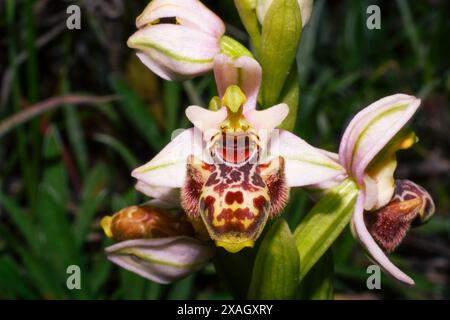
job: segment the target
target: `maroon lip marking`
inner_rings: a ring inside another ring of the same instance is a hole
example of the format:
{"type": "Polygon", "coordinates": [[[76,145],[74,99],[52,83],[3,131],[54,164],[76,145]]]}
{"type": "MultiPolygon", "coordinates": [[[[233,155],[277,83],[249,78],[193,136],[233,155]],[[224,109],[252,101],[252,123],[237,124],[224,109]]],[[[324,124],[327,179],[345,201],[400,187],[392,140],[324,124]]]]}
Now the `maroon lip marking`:
{"type": "Polygon", "coordinates": [[[263,220],[260,217],[262,216],[253,216],[249,208],[240,208],[235,210],[227,209],[223,209],[217,217],[218,221],[225,220],[225,224],[221,226],[217,226],[213,225],[212,226],[216,231],[222,234],[229,233],[227,234],[232,234],[236,233],[241,234],[241,233],[249,235],[253,233],[259,224],[260,225],[263,220]],[[246,227],[242,221],[247,218],[252,222],[246,227]]]}
{"type": "Polygon", "coordinates": [[[226,178],[233,169],[233,168],[227,165],[223,164],[218,164],[218,168],[220,173],[220,177],[225,178],[226,178]]]}
{"type": "Polygon", "coordinates": [[[265,187],[265,184],[262,178],[259,174],[255,173],[252,176],[252,182],[255,186],[264,187],[265,187]]]}
{"type": "Polygon", "coordinates": [[[268,202],[263,196],[260,196],[254,199],[253,198],[253,203],[254,207],[258,209],[259,215],[260,215],[264,213],[264,210],[268,210],[267,209],[269,205],[268,202]]]}
{"type": "Polygon", "coordinates": [[[251,175],[252,168],[255,168],[256,164],[246,163],[238,167],[233,167],[223,164],[217,164],[214,171],[208,179],[204,186],[214,186],[213,190],[221,196],[226,189],[236,188],[240,188],[243,190],[253,192],[266,186],[257,167],[251,175]]]}
{"type": "Polygon", "coordinates": [[[242,204],[243,202],[243,195],[241,191],[234,192],[232,191],[228,191],[225,196],[225,201],[228,205],[232,205],[235,202],[239,203],[237,204],[242,204]]]}
{"type": "Polygon", "coordinates": [[[229,175],[229,179],[227,179],[227,183],[230,183],[239,182],[241,178],[241,172],[240,172],[237,170],[233,170],[229,175]]]}
{"type": "Polygon", "coordinates": [[[207,196],[206,199],[202,198],[200,200],[200,209],[204,211],[212,222],[214,215],[214,205],[216,200],[215,198],[211,196],[207,196]]]}
{"type": "Polygon", "coordinates": [[[230,209],[226,208],[227,209],[222,209],[221,213],[217,216],[217,220],[220,221],[220,220],[224,220],[227,222],[231,222],[232,219],[235,218],[238,220],[242,220],[245,218],[252,219],[253,217],[252,213],[250,212],[249,208],[239,208],[235,210],[230,209]]]}
{"type": "Polygon", "coordinates": [[[211,174],[205,184],[205,186],[209,186],[214,185],[219,183],[220,181],[221,180],[217,179],[217,172],[215,172],[211,174]]]}

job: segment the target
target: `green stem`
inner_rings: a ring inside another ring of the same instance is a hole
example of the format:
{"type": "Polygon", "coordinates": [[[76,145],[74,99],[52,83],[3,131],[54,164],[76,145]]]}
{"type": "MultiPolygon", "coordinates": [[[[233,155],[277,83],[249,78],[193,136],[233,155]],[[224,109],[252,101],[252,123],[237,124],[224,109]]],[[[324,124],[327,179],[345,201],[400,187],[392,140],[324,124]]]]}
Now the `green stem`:
{"type": "Polygon", "coordinates": [[[332,251],[330,247],[314,266],[304,278],[299,285],[298,296],[299,299],[316,300],[326,300],[333,299],[334,295],[333,291],[334,287],[333,283],[334,275],[334,264],[332,251]]]}

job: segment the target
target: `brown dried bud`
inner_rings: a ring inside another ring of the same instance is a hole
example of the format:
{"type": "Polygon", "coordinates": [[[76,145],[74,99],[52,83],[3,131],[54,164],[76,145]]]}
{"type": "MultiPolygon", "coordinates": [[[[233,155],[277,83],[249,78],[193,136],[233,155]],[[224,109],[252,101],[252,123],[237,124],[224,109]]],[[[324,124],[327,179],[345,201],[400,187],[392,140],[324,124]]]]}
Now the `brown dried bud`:
{"type": "Polygon", "coordinates": [[[101,225],[106,235],[114,240],[121,241],[133,239],[140,239],[157,238],[177,236],[183,235],[190,236],[194,235],[194,230],[189,222],[178,216],[172,215],[162,209],[146,205],[134,206],[125,208],[116,213],[112,216],[107,216],[102,219],[101,225]]]}
{"type": "Polygon", "coordinates": [[[427,191],[418,185],[408,180],[396,180],[394,196],[387,205],[373,212],[370,212],[365,215],[368,228],[372,236],[383,249],[388,252],[392,252],[402,241],[410,227],[419,225],[425,223],[434,214],[435,206],[431,197],[427,191]]]}

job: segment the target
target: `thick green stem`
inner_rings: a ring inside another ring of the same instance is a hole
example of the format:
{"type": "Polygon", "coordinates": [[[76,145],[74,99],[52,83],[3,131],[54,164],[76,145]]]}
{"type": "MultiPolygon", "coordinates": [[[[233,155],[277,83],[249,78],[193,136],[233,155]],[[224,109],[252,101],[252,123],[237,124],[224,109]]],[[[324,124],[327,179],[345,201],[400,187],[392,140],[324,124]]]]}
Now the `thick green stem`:
{"type": "Polygon", "coordinates": [[[294,236],[300,256],[301,263],[300,270],[300,281],[305,277],[310,270],[334,242],[349,222],[352,216],[357,196],[359,191],[355,183],[351,180],[347,179],[338,186],[328,192],[312,209],[302,220],[294,232],[294,236]]]}
{"type": "Polygon", "coordinates": [[[334,264],[332,251],[330,247],[326,252],[319,260],[300,283],[297,296],[299,299],[316,300],[328,300],[333,299],[334,295],[333,291],[334,287],[333,283],[334,275],[334,264]]]}

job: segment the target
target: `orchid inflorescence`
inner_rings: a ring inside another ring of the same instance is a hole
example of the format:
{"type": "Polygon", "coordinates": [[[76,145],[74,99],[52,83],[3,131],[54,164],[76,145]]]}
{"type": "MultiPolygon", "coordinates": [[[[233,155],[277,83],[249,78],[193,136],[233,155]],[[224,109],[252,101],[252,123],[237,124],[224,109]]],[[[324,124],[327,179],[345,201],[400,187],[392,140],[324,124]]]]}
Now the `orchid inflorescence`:
{"type": "MultiPolygon", "coordinates": [[[[323,201],[340,185],[347,183],[356,195],[350,208],[353,218],[351,224],[353,233],[367,251],[368,255],[390,275],[405,284],[413,285],[414,281],[395,266],[384,253],[392,251],[401,241],[410,227],[427,221],[434,212],[434,205],[430,196],[423,188],[408,180],[395,180],[393,175],[397,165],[395,151],[411,147],[418,139],[406,125],[418,109],[421,100],[410,95],[396,94],[381,99],[363,109],[353,118],[345,131],[337,154],[314,147],[288,130],[276,128],[291,114],[292,105],[284,103],[280,95],[279,104],[259,110],[261,84],[265,70],[250,51],[238,42],[225,34],[225,24],[198,0],[152,0],[137,19],[137,32],[128,39],[128,45],[136,50],[141,61],[156,74],[167,80],[185,80],[213,71],[219,96],[212,98],[208,109],[198,106],[188,106],[185,114],[194,127],[179,132],[166,147],[147,163],[133,170],[132,176],[137,179],[136,189],[152,199],[143,205],[125,208],[112,216],[102,219],[102,226],[107,236],[119,242],[105,249],[109,259],[120,266],[156,282],[165,283],[176,281],[203,267],[221,246],[231,254],[254,245],[262,233],[268,220],[280,216],[288,201],[290,187],[304,187],[316,201],[323,201]]],[[[280,1],[261,1],[237,1],[244,24],[248,29],[249,13],[267,30],[265,20],[274,5],[280,5],[280,1]]],[[[309,21],[313,1],[285,1],[296,8],[301,28],[309,21]]],[[[254,30],[249,30],[254,41],[254,30]]]]}

